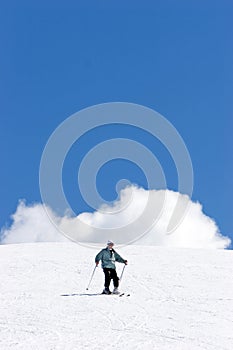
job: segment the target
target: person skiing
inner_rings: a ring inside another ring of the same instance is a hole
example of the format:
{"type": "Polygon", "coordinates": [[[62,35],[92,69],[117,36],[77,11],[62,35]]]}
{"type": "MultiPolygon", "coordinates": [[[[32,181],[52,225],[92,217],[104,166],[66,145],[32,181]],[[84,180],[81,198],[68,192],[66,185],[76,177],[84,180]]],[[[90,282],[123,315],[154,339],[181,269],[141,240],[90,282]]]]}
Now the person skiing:
{"type": "Polygon", "coordinates": [[[116,261],[120,263],[125,263],[123,264],[127,265],[127,260],[123,259],[113,248],[114,244],[110,239],[107,243],[107,247],[103,249],[96,255],[95,260],[96,266],[98,266],[100,260],[102,262],[102,266],[105,277],[105,282],[104,287],[105,287],[102,293],[103,294],[111,294],[111,292],[109,289],[111,279],[113,279],[113,286],[114,284],[113,294],[118,294],[120,293],[118,289],[119,283],[119,279],[117,275],[116,269],[115,262],[116,261]]]}

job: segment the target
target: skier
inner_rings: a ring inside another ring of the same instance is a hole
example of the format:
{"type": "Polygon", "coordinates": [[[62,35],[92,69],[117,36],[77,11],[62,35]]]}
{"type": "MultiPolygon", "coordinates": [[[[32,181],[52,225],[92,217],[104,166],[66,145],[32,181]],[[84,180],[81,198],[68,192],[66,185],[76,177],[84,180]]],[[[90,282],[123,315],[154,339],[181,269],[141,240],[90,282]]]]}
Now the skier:
{"type": "Polygon", "coordinates": [[[126,264],[126,266],[128,262],[121,257],[113,248],[114,244],[110,239],[107,243],[107,247],[101,250],[96,256],[95,261],[97,267],[98,265],[100,260],[101,260],[104,273],[105,277],[105,283],[104,287],[105,287],[102,294],[111,294],[111,292],[109,289],[111,279],[113,279],[114,288],[113,290],[113,294],[119,294],[120,292],[118,291],[119,281],[116,271],[115,261],[126,264]]]}

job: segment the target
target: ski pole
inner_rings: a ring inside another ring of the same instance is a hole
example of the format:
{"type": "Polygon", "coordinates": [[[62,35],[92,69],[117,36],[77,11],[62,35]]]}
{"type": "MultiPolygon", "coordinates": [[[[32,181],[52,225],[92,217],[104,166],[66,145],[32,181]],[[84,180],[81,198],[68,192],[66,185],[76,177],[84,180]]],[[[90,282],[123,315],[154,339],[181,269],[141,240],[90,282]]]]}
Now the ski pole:
{"type": "Polygon", "coordinates": [[[92,280],[97,266],[96,265],[93,271],[88,285],[86,289],[87,290],[88,290],[92,280]]]}
{"type": "Polygon", "coordinates": [[[121,276],[120,277],[119,282],[122,280],[123,274],[126,266],[125,264],[122,270],[121,276]]]}

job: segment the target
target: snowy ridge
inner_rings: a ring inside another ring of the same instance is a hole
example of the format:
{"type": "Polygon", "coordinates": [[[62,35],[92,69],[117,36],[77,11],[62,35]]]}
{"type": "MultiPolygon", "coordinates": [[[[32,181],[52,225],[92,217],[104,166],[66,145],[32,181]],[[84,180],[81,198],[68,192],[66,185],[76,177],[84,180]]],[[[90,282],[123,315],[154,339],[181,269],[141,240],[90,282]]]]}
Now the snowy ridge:
{"type": "MultiPolygon", "coordinates": [[[[35,243],[37,244],[0,245],[1,298],[0,313],[0,349],[46,350],[101,349],[123,349],[194,350],[198,349],[221,350],[231,350],[233,342],[233,278],[233,252],[221,250],[203,250],[133,246],[116,249],[129,263],[125,270],[120,290],[131,294],[129,298],[97,295],[103,288],[103,274],[100,266],[96,271],[90,289],[85,290],[94,267],[94,257],[99,249],[90,249],[71,243],[35,243]]],[[[118,263],[118,273],[121,273],[123,265],[118,263]]]]}

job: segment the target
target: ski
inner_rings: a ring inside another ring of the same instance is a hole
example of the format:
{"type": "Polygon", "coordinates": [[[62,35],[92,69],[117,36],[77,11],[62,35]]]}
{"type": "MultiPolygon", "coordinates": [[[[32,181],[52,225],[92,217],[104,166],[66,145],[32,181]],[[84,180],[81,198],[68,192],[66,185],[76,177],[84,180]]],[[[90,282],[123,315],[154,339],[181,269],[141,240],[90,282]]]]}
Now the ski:
{"type": "Polygon", "coordinates": [[[131,294],[122,293],[118,296],[120,297],[124,296],[129,297],[130,295],[131,294]]]}
{"type": "Polygon", "coordinates": [[[129,293],[125,293],[115,294],[111,292],[112,293],[106,294],[107,293],[102,293],[99,295],[104,295],[109,296],[109,295],[121,297],[126,296],[124,297],[128,297],[131,295],[129,293]]]}

